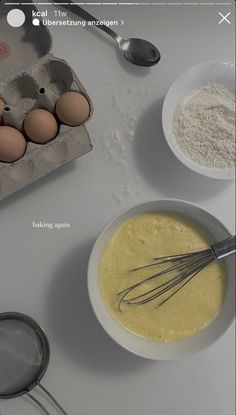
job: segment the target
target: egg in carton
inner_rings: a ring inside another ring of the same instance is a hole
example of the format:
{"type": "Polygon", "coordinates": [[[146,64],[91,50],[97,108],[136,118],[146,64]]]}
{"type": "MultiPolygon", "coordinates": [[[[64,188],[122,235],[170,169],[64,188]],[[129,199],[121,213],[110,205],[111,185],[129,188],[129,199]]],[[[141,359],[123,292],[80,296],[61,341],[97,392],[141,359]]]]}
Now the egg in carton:
{"type": "MultiPolygon", "coordinates": [[[[12,28],[7,24],[6,15],[10,8],[0,4],[0,49],[5,47],[9,52],[4,60],[0,56],[0,97],[6,104],[3,115],[4,125],[14,127],[24,133],[24,121],[27,115],[31,110],[39,108],[47,110],[54,113],[57,100],[67,91],[77,91],[84,95],[90,106],[90,118],[92,114],[92,103],[85,89],[74,72],[65,60],[55,57],[50,51],[52,42],[50,34],[44,26],[33,27],[31,13],[35,7],[31,4],[30,8],[24,6],[20,7],[26,15],[26,22],[23,27],[18,29],[12,28]]],[[[29,141],[24,156],[14,163],[6,163],[0,162],[0,201],[4,198],[53,171],[60,166],[89,152],[92,148],[91,141],[86,127],[82,125],[75,127],[71,127],[64,124],[59,124],[59,130],[55,139],[42,145],[29,141]]]]}

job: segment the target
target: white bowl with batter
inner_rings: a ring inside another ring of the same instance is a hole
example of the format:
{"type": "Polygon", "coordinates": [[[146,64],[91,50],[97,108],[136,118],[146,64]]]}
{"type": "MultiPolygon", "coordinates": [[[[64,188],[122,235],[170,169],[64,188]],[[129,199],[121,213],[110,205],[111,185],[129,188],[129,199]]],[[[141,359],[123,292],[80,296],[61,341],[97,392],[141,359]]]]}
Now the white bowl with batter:
{"type": "Polygon", "coordinates": [[[234,268],[234,258],[228,258],[226,262],[227,284],[224,300],[217,318],[206,328],[194,335],[185,339],[166,343],[160,343],[151,341],[132,333],[120,325],[113,317],[104,301],[99,282],[99,267],[102,255],[105,248],[116,230],[127,220],[139,214],[164,211],[167,212],[178,213],[188,217],[203,226],[219,241],[226,238],[231,235],[221,222],[209,213],[198,206],[179,200],[170,199],[166,200],[149,201],[131,208],[125,211],[110,222],[105,228],[97,240],[94,246],[90,257],[88,269],[88,287],[89,295],[92,307],[98,320],[104,329],[113,340],[126,349],[133,353],[146,358],[154,360],[173,360],[183,358],[198,352],[211,345],[221,336],[222,336],[234,320],[235,313],[234,300],[235,285],[234,268]]]}
{"type": "Polygon", "coordinates": [[[163,129],[167,143],[174,154],[183,164],[192,170],[202,175],[217,179],[222,179],[227,180],[235,178],[235,167],[227,168],[211,168],[199,164],[186,155],[177,142],[175,134],[173,130],[173,121],[175,112],[178,105],[183,99],[191,95],[192,92],[206,85],[216,83],[222,85],[235,95],[235,67],[234,63],[212,62],[204,62],[191,67],[179,75],[170,87],[164,101],[162,113],[162,119],[163,129]]]}

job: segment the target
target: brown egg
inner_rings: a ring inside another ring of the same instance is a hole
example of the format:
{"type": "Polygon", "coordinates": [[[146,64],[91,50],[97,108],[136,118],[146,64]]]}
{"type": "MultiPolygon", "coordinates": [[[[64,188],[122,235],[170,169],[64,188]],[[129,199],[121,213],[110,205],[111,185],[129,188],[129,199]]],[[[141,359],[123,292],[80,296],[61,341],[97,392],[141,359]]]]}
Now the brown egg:
{"type": "Polygon", "coordinates": [[[58,126],[57,122],[55,118],[49,111],[42,109],[34,109],[28,113],[25,119],[24,124],[24,128],[27,135],[31,140],[39,144],[45,144],[49,142],[55,138],[58,132],[58,126]]]}
{"type": "Polygon", "coordinates": [[[3,118],[4,108],[6,105],[4,101],[0,98],[0,127],[3,123],[3,118]]]}
{"type": "Polygon", "coordinates": [[[24,154],[27,146],[26,141],[24,137],[21,132],[14,128],[9,126],[1,126],[0,129],[0,161],[5,162],[11,163],[21,158],[24,154]]]}
{"type": "Polygon", "coordinates": [[[78,126],[84,123],[88,118],[90,114],[90,106],[88,100],[84,97],[86,96],[74,91],[70,91],[63,94],[58,100],[56,104],[56,113],[60,121],[65,124],[71,126],[78,126]]]}

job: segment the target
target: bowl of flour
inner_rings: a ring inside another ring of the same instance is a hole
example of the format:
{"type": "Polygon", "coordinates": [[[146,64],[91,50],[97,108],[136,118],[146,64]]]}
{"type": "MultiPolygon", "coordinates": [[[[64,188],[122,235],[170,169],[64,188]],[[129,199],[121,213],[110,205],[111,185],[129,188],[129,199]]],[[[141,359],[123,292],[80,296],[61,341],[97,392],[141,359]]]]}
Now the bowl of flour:
{"type": "Polygon", "coordinates": [[[168,144],[170,148],[179,160],[192,170],[206,176],[217,179],[234,179],[235,175],[235,156],[236,152],[235,145],[235,68],[233,63],[209,62],[205,62],[194,66],[188,69],[179,76],[173,83],[169,89],[163,104],[162,119],[164,133],[168,144]]]}

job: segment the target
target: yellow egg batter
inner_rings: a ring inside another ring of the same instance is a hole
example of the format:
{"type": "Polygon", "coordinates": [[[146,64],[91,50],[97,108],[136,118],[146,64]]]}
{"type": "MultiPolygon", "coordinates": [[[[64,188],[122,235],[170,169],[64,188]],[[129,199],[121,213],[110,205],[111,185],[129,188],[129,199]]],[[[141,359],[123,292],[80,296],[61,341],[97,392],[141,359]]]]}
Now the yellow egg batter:
{"type": "MultiPolygon", "coordinates": [[[[140,336],[156,342],[170,342],[192,336],[210,324],[218,314],[223,300],[226,280],[225,270],[222,264],[216,261],[211,264],[194,278],[174,296],[159,308],[157,299],[144,305],[134,305],[122,304],[120,311],[119,306],[118,294],[132,284],[155,272],[157,268],[151,268],[130,273],[131,269],[150,263],[156,257],[186,253],[207,249],[214,241],[212,237],[207,230],[197,223],[182,215],[162,212],[136,215],[121,225],[107,245],[102,256],[99,269],[100,287],[105,303],[115,320],[128,330],[140,336]]],[[[146,290],[154,287],[154,281],[146,283],[142,289],[146,290]]],[[[140,294],[140,287],[134,294],[140,294]]]]}

